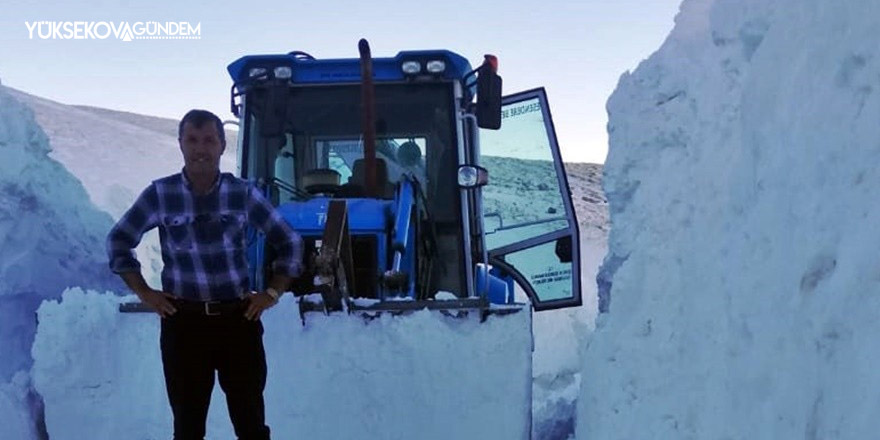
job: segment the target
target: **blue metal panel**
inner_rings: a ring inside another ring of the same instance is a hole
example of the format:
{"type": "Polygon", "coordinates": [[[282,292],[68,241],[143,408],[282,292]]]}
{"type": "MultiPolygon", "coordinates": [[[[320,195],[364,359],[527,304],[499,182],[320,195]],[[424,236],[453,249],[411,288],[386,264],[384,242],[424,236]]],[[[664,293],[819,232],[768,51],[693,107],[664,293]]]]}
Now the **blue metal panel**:
{"type": "MultiPolygon", "coordinates": [[[[300,234],[322,233],[326,222],[327,210],[331,199],[320,197],[301,202],[290,202],[282,204],[277,208],[282,217],[300,234]]],[[[385,232],[386,224],[391,208],[392,201],[370,199],[347,199],[349,228],[351,234],[366,232],[385,232]]]]}
{"type": "MultiPolygon", "coordinates": [[[[250,69],[260,67],[270,70],[280,66],[292,67],[291,83],[305,83],[321,84],[358,82],[361,78],[360,63],[359,58],[314,60],[300,58],[287,54],[278,54],[276,55],[251,55],[242,57],[229,65],[227,69],[235,84],[248,83],[250,69]]],[[[400,68],[402,61],[415,60],[423,61],[440,59],[446,61],[447,66],[441,77],[448,80],[459,80],[472,70],[470,64],[464,57],[447,50],[426,50],[422,51],[402,51],[392,58],[373,58],[374,80],[379,82],[386,81],[400,81],[406,79],[400,68]]]]}
{"type": "Polygon", "coordinates": [[[513,279],[509,277],[504,277],[500,271],[492,266],[487,273],[483,264],[477,264],[477,293],[484,292],[488,281],[488,298],[491,304],[514,304],[514,290],[513,279]]]}

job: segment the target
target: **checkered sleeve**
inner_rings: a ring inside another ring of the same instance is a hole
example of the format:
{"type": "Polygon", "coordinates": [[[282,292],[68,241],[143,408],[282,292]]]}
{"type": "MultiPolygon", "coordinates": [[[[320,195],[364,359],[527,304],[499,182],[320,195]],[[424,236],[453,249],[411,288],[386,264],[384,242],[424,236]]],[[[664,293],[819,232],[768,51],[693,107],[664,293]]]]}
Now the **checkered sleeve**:
{"type": "Polygon", "coordinates": [[[265,233],[267,243],[275,248],[276,256],[273,265],[273,271],[292,277],[297,277],[302,271],[302,258],[303,248],[301,238],[281,216],[268,200],[255,187],[248,185],[248,217],[251,224],[265,233]]]}
{"type": "Polygon", "coordinates": [[[119,220],[110,231],[107,237],[106,246],[110,269],[115,273],[120,273],[140,270],[140,264],[137,259],[134,249],[139,244],[144,233],[157,226],[158,222],[158,195],[155,185],[151,184],[137,199],[132,206],[119,220]]]}

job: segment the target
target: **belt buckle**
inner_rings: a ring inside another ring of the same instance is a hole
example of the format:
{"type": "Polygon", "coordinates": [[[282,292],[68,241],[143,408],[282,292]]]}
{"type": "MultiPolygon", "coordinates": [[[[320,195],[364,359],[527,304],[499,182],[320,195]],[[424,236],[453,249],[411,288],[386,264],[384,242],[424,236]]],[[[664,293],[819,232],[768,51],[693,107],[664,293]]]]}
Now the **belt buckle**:
{"type": "Polygon", "coordinates": [[[219,302],[214,301],[216,302],[206,302],[204,303],[205,307],[205,312],[206,316],[218,316],[222,313],[218,312],[220,311],[214,312],[211,311],[211,304],[219,304],[219,302]]]}

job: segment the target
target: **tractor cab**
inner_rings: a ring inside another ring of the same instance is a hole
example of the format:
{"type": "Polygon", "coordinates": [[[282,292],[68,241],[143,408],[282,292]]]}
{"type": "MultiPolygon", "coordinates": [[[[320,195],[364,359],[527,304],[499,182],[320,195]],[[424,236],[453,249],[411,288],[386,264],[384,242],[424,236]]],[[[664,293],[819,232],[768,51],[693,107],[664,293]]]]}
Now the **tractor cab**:
{"type": "MultiPolygon", "coordinates": [[[[230,107],[239,120],[238,173],[255,184],[278,208],[280,213],[304,238],[307,273],[291,287],[306,312],[312,303],[325,312],[343,309],[399,310],[421,308],[501,310],[517,308],[515,290],[527,294],[536,310],[573,306],[581,304],[577,224],[543,89],[502,98],[496,60],[490,56],[475,70],[465,58],[448,51],[411,51],[389,58],[372,58],[363,39],[359,58],[318,60],[305,53],[245,56],[227,68],[234,82],[230,107]]],[[[263,288],[273,256],[260,233],[252,232],[249,246],[252,288],[263,288]]]]}

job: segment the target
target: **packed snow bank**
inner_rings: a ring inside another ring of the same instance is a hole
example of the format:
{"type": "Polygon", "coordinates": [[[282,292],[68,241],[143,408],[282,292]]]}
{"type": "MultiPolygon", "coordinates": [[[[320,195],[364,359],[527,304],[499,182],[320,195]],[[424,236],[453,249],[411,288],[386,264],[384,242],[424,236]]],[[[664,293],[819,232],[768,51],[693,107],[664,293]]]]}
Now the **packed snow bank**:
{"type": "Polygon", "coordinates": [[[0,354],[0,381],[9,380],[16,371],[29,368],[30,362],[28,354],[35,327],[33,313],[43,298],[58,298],[65,287],[86,283],[91,287],[108,287],[112,280],[108,272],[104,247],[104,235],[111,225],[111,217],[94,209],[88,202],[87,196],[79,182],[58,163],[48,157],[50,147],[46,136],[34,120],[32,112],[9,95],[4,87],[0,87],[0,151],[3,155],[0,165],[0,354]]]}
{"type": "MultiPolygon", "coordinates": [[[[302,327],[294,299],[289,295],[263,316],[269,376],[266,392],[267,420],[275,437],[337,439],[366,438],[399,439],[505,439],[528,438],[531,392],[531,314],[523,312],[503,317],[493,316],[481,324],[478,317],[453,318],[426,311],[395,317],[385,315],[370,321],[354,316],[309,314],[306,327],[302,327]]],[[[46,402],[46,422],[51,439],[112,438],[170,438],[171,418],[165,394],[158,343],[160,318],[153,314],[124,314],[117,312],[121,297],[73,288],[66,291],[61,302],[45,302],[39,309],[40,328],[33,348],[35,386],[46,402]]],[[[222,392],[216,386],[208,422],[209,439],[233,438],[222,392]]]]}
{"type": "Polygon", "coordinates": [[[41,407],[31,385],[29,376],[23,372],[18,372],[9,383],[0,383],[0,438],[6,439],[23,440],[41,438],[37,435],[40,431],[37,421],[41,416],[37,410],[41,407]]]}
{"type": "Polygon", "coordinates": [[[830,2],[822,0],[685,0],[672,33],[660,50],[631,74],[625,74],[608,104],[610,143],[604,185],[610,205],[612,226],[605,275],[611,282],[610,313],[601,317],[587,351],[577,430],[580,439],[842,439],[875,438],[880,427],[880,402],[873,394],[880,386],[880,319],[880,251],[880,207],[875,190],[880,186],[880,97],[876,90],[880,73],[880,3],[873,1],[830,2]]]}
{"type": "Polygon", "coordinates": [[[30,370],[32,362],[30,351],[36,329],[35,313],[41,301],[48,298],[58,298],[63,290],[70,285],[84,285],[97,288],[116,287],[122,285],[108,272],[104,247],[104,235],[111,225],[110,217],[92,207],[81,184],[57,162],[48,157],[51,149],[46,135],[36,123],[30,110],[8,94],[6,88],[0,87],[0,161],[0,354],[0,438],[33,438],[24,432],[39,433],[40,405],[39,397],[32,392],[29,377],[21,372],[30,370]]]}

